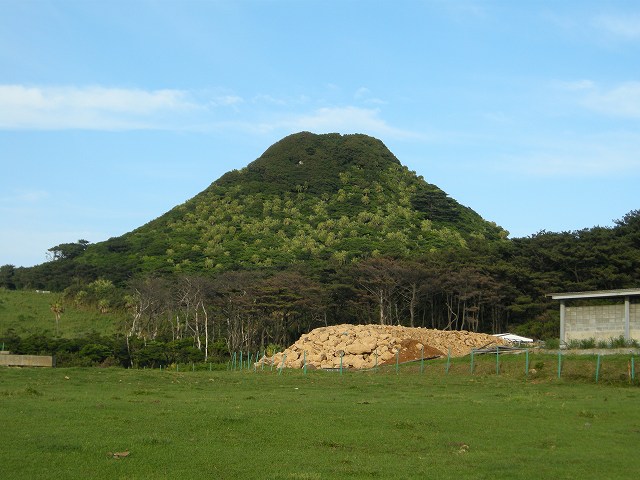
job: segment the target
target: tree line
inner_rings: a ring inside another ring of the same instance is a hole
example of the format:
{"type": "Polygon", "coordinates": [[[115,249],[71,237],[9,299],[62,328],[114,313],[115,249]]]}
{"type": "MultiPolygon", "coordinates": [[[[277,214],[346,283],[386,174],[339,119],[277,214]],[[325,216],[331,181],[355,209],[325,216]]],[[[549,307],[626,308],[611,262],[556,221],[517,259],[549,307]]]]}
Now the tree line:
{"type": "MultiPolygon", "coordinates": [[[[135,276],[125,284],[118,284],[104,277],[87,282],[77,277],[64,291],[64,302],[73,302],[105,311],[116,309],[125,312],[119,334],[127,352],[127,363],[134,364],[138,353],[157,345],[189,346],[192,358],[208,359],[230,351],[255,351],[287,346],[304,333],[319,326],[346,323],[371,323],[498,333],[508,330],[541,339],[558,337],[558,307],[544,295],[553,292],[637,287],[640,282],[640,211],[632,211],[610,228],[598,227],[572,232],[541,232],[530,237],[496,242],[470,239],[464,247],[427,252],[415,259],[372,255],[355,263],[334,259],[319,266],[301,263],[282,268],[135,276]]],[[[0,287],[20,288],[20,271],[4,265],[0,270],[0,287]]]]}

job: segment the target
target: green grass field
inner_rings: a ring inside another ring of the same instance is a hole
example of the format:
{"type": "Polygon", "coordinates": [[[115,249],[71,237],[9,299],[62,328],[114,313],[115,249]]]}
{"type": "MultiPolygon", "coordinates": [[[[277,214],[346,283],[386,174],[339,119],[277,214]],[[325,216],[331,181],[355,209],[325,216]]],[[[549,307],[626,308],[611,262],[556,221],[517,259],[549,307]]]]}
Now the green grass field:
{"type": "Polygon", "coordinates": [[[238,479],[417,478],[452,479],[573,479],[634,478],[637,472],[637,447],[640,440],[640,388],[620,382],[616,384],[553,379],[553,375],[532,379],[516,374],[523,358],[505,359],[503,375],[491,374],[492,359],[478,359],[477,375],[469,376],[466,362],[455,362],[448,375],[443,374],[443,362],[429,364],[422,375],[416,365],[401,368],[399,376],[392,367],[376,372],[312,372],[240,371],[232,372],[102,369],[24,369],[0,368],[0,419],[4,440],[0,465],[0,476],[15,479],[152,479],[195,478],[238,479]],[[107,452],[130,451],[128,458],[111,459],[107,452]]]}
{"type": "MultiPolygon", "coordinates": [[[[55,335],[56,330],[55,317],[50,309],[50,305],[60,299],[61,295],[57,293],[39,293],[27,290],[11,291],[4,289],[0,289],[0,332],[4,332],[11,327],[19,335],[25,335],[47,331],[55,335]]],[[[64,302],[65,311],[62,315],[59,324],[59,336],[69,338],[78,337],[88,333],[94,332],[105,335],[109,335],[116,332],[116,325],[121,320],[117,313],[102,314],[95,310],[76,308],[64,302]]]]}

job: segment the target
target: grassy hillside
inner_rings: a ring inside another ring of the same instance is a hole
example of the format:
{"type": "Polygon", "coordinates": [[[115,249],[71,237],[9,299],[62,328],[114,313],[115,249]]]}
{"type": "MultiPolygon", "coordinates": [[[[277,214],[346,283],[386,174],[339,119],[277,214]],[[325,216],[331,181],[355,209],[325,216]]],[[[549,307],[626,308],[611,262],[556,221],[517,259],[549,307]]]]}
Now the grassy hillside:
{"type": "MultiPolygon", "coordinates": [[[[55,293],[38,293],[32,290],[26,290],[12,291],[0,288],[0,332],[5,332],[10,328],[19,336],[47,332],[56,334],[56,325],[54,313],[50,309],[51,304],[59,300],[60,296],[55,293]]],[[[76,308],[68,302],[64,303],[65,310],[62,314],[59,322],[58,331],[59,336],[67,338],[73,338],[94,332],[101,334],[108,335],[116,332],[116,325],[121,319],[117,313],[110,313],[102,314],[94,310],[76,308]]]]}

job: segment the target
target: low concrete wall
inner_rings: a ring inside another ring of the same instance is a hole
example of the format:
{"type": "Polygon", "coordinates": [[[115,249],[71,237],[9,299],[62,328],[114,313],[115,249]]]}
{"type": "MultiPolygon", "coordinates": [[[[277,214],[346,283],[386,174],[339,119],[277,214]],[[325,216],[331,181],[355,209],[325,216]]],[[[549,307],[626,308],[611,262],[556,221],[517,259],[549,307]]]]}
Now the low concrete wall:
{"type": "MultiPolygon", "coordinates": [[[[565,333],[565,341],[593,339],[598,340],[607,340],[625,335],[625,317],[624,304],[613,304],[611,305],[577,306],[566,308],[565,333]]],[[[631,339],[640,340],[640,305],[632,303],[629,310],[629,335],[631,339]]]]}
{"type": "Polygon", "coordinates": [[[0,357],[0,366],[10,366],[33,367],[55,367],[54,357],[50,356],[28,355],[23,355],[1,354],[0,357]]]}

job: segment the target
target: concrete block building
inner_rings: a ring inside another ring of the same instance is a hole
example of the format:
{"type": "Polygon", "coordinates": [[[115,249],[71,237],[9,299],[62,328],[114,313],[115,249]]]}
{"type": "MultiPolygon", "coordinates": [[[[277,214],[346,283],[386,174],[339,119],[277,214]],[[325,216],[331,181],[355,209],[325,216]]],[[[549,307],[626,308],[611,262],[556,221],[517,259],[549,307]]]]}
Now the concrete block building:
{"type": "Polygon", "coordinates": [[[622,337],[628,340],[634,339],[640,342],[640,288],[634,289],[606,290],[599,291],[556,293],[548,294],[552,299],[560,301],[560,343],[567,343],[572,340],[582,340],[594,338],[596,341],[622,337]]]}

